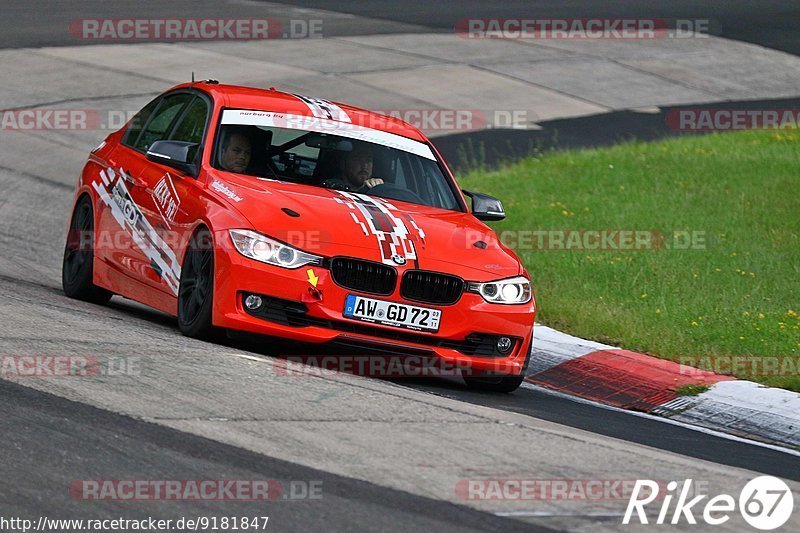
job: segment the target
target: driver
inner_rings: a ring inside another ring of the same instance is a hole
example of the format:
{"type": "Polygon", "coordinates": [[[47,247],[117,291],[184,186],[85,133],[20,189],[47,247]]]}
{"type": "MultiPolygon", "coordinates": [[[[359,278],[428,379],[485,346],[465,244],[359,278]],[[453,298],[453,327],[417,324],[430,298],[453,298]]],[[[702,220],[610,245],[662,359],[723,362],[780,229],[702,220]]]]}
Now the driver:
{"type": "Polygon", "coordinates": [[[340,157],[340,165],[341,175],[345,183],[352,192],[365,192],[374,187],[384,183],[383,178],[372,178],[373,164],[373,152],[369,143],[359,142],[353,143],[353,150],[345,153],[344,157],[340,157]]]}
{"type": "Polygon", "coordinates": [[[241,174],[245,172],[250,162],[252,150],[252,145],[248,136],[240,132],[235,132],[228,135],[223,144],[220,165],[224,170],[241,174]]]}

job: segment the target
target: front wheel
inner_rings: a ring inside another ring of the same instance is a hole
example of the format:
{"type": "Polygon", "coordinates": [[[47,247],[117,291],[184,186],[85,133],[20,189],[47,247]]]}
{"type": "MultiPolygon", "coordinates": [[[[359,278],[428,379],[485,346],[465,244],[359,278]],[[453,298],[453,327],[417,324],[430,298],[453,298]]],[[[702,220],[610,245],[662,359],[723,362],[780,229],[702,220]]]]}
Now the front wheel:
{"type": "Polygon", "coordinates": [[[213,257],[214,252],[211,233],[205,229],[201,229],[193,236],[183,262],[178,293],[178,325],[181,332],[186,336],[194,338],[209,340],[216,336],[217,332],[212,323],[214,262],[213,257]]]}
{"type": "Polygon", "coordinates": [[[74,209],[70,223],[62,264],[62,285],[64,292],[68,297],[99,304],[106,304],[113,294],[109,291],[93,284],[94,216],[92,202],[88,196],[83,196],[77,203],[74,209]]]}

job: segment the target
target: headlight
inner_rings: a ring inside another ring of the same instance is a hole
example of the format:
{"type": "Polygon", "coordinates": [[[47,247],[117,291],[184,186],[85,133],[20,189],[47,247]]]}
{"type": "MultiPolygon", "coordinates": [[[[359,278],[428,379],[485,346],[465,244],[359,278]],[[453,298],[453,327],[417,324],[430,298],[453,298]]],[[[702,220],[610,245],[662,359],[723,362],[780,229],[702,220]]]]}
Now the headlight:
{"type": "Polygon", "coordinates": [[[307,253],[259,233],[249,230],[235,229],[229,231],[234,244],[239,253],[249,258],[269,264],[289,269],[295,269],[308,264],[321,264],[322,257],[313,254],[307,253]]]}
{"type": "Polygon", "coordinates": [[[502,304],[521,304],[529,302],[532,296],[531,284],[529,280],[521,275],[517,277],[491,282],[484,283],[470,282],[468,285],[468,291],[479,293],[487,302],[502,304]]]}

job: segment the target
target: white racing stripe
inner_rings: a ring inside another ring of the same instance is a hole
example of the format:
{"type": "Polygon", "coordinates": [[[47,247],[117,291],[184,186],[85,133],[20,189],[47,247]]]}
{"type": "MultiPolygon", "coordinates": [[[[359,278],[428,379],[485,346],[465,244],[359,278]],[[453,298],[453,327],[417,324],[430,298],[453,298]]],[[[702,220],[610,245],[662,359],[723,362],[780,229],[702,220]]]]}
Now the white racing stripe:
{"type": "Polygon", "coordinates": [[[111,191],[98,181],[94,181],[92,185],[102,200],[109,208],[113,217],[121,227],[130,234],[134,242],[150,260],[156,264],[161,271],[162,278],[174,294],[178,294],[181,267],[172,249],[163,240],[149,222],[135,203],[122,178],[124,170],[120,168],[118,176],[113,169],[109,168],[105,170],[110,180],[117,180],[110,183],[111,191]]]}
{"type": "Polygon", "coordinates": [[[327,100],[305,96],[300,94],[290,93],[308,106],[314,116],[320,118],[325,118],[342,122],[350,123],[351,119],[344,110],[334,103],[327,100]]]}
{"type": "Polygon", "coordinates": [[[428,145],[399,135],[354,124],[325,118],[265,111],[239,110],[225,110],[221,121],[222,125],[244,125],[282,128],[331,134],[380,145],[414,154],[430,160],[435,160],[435,156],[428,145]]]}
{"type": "Polygon", "coordinates": [[[342,191],[336,191],[348,200],[341,201],[351,209],[350,215],[365,230],[365,224],[353,213],[357,211],[364,220],[372,235],[376,236],[383,264],[396,266],[395,257],[401,257],[406,261],[417,261],[416,249],[413,240],[409,238],[409,231],[402,219],[391,212],[396,209],[392,204],[382,199],[362,194],[342,191]],[[380,222],[375,218],[380,217],[380,222]]]}

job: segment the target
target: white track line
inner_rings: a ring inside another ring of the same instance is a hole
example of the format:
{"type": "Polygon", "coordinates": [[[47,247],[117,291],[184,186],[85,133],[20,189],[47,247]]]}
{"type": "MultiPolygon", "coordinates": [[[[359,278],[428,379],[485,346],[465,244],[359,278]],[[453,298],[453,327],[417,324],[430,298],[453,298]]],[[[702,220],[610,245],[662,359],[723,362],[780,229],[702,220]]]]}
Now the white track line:
{"type": "Polygon", "coordinates": [[[228,353],[223,355],[229,355],[249,360],[268,363],[274,363],[279,359],[268,359],[247,354],[233,353],[228,353]]]}

